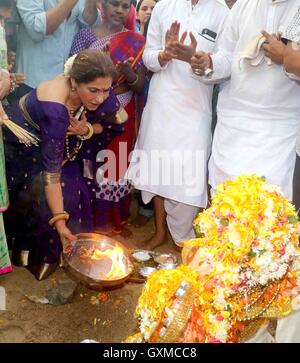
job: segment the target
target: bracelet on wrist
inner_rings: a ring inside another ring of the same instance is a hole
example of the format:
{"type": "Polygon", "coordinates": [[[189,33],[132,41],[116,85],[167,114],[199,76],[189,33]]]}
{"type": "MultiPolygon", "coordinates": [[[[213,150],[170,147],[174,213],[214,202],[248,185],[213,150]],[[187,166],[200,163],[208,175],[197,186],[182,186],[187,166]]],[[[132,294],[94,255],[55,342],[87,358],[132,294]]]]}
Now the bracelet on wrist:
{"type": "Polygon", "coordinates": [[[88,129],[88,130],[87,134],[78,136],[82,141],[90,139],[93,135],[94,133],[94,129],[91,123],[87,122],[86,125],[88,129]]]}
{"type": "Polygon", "coordinates": [[[59,184],[61,180],[61,174],[60,172],[56,172],[52,173],[50,172],[44,171],[42,172],[43,182],[44,186],[47,186],[53,184],[59,184]]]}
{"type": "Polygon", "coordinates": [[[69,212],[68,214],[65,210],[64,212],[54,214],[52,218],[51,218],[48,223],[52,228],[56,222],[60,220],[63,220],[68,221],[70,217],[69,212]]]}

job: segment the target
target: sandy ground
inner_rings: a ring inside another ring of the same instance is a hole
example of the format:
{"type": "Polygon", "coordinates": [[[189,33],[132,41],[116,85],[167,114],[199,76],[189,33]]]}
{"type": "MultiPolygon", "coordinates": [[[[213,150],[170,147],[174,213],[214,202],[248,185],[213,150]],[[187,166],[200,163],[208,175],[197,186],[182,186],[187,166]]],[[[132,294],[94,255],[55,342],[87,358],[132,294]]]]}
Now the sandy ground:
{"type": "MultiPolygon", "coordinates": [[[[6,311],[0,311],[0,342],[79,342],[85,339],[91,339],[101,342],[120,342],[137,330],[137,322],[134,318],[135,307],[144,283],[127,283],[117,289],[106,291],[107,301],[99,301],[98,296],[99,292],[91,290],[79,284],[75,292],[72,302],[61,306],[55,306],[47,304],[42,304],[30,301],[27,296],[45,297],[48,289],[56,285],[59,280],[66,277],[64,270],[60,268],[46,280],[39,282],[25,268],[14,268],[13,272],[4,276],[0,277],[0,286],[5,288],[7,297],[6,306],[6,311]]],[[[130,240],[118,239],[132,249],[134,241],[144,240],[150,237],[154,230],[153,220],[150,220],[145,227],[137,229],[132,227],[133,236],[130,240]]],[[[156,250],[163,252],[169,252],[180,256],[179,252],[174,249],[172,240],[168,237],[167,242],[156,250]]]]}

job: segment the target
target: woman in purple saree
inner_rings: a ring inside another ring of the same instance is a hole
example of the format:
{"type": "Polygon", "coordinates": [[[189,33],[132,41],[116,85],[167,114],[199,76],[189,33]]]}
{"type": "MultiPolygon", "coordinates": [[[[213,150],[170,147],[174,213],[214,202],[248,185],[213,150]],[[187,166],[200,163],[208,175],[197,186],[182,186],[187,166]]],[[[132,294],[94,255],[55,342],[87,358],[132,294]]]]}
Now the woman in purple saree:
{"type": "MultiPolygon", "coordinates": [[[[140,34],[126,29],[124,25],[127,19],[131,5],[131,0],[102,0],[103,22],[92,29],[83,29],[75,36],[71,50],[71,54],[89,48],[103,50],[109,48],[111,58],[119,72],[118,80],[113,84],[114,91],[121,105],[126,111],[128,115],[128,120],[124,125],[125,130],[123,134],[114,138],[107,148],[108,155],[111,151],[115,157],[115,170],[111,171],[111,176],[104,174],[102,180],[92,187],[97,189],[95,220],[97,229],[103,233],[112,234],[120,234],[124,237],[128,237],[131,233],[124,226],[129,216],[129,209],[131,185],[124,177],[128,166],[128,158],[133,146],[136,134],[138,118],[137,95],[143,92],[146,71],[142,61],[142,56],[145,43],[145,38],[140,34]]],[[[99,147],[94,150],[95,155],[104,148],[99,147]]],[[[102,167],[99,162],[96,167],[102,167]]]]}
{"type": "Polygon", "coordinates": [[[87,187],[83,177],[83,167],[82,162],[89,149],[88,144],[95,142],[109,143],[114,133],[120,134],[120,127],[114,128],[115,125],[106,120],[107,116],[117,111],[120,105],[111,91],[112,80],[115,76],[115,68],[108,56],[99,51],[87,50],[77,55],[67,74],[58,76],[54,79],[43,83],[20,100],[20,106],[7,109],[8,116],[24,128],[36,134],[40,140],[39,146],[23,147],[7,131],[6,140],[7,173],[11,204],[10,212],[6,217],[7,235],[13,242],[13,264],[28,267],[40,281],[54,271],[59,262],[61,251],[61,246],[75,239],[76,233],[94,230],[93,219],[93,195],[87,187]],[[82,143],[85,149],[79,150],[82,143]]]}

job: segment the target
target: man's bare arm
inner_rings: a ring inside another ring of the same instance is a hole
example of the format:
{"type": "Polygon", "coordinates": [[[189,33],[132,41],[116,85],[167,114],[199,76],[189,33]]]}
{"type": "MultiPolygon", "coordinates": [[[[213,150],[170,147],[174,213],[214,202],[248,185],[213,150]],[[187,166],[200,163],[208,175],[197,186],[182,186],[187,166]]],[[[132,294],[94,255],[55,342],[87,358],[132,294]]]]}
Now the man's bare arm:
{"type": "Polygon", "coordinates": [[[54,32],[60,25],[69,15],[74,7],[78,2],[78,0],[61,0],[57,5],[50,9],[46,12],[46,34],[50,34],[54,32]]]}
{"type": "Polygon", "coordinates": [[[97,12],[96,0],[86,0],[85,2],[85,6],[83,14],[83,18],[86,23],[92,25],[94,24],[97,18],[98,10],[97,12]]]}

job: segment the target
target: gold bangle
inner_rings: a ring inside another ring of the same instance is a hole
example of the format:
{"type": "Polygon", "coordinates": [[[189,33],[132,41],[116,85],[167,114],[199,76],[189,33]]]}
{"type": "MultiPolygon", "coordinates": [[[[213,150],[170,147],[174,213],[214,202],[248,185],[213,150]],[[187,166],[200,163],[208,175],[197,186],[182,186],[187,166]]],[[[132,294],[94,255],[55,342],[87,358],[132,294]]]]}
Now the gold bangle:
{"type": "Polygon", "coordinates": [[[65,212],[60,213],[56,213],[49,221],[50,222],[48,222],[51,227],[53,227],[56,221],[57,222],[59,220],[63,220],[68,221],[70,217],[69,213],[68,213],[64,211],[65,212]]]}
{"type": "Polygon", "coordinates": [[[59,184],[60,182],[61,173],[57,172],[54,173],[43,171],[43,180],[44,186],[47,186],[53,184],[59,184]]]}
{"type": "Polygon", "coordinates": [[[87,121],[86,125],[88,128],[88,133],[85,135],[81,135],[78,137],[82,140],[86,140],[90,139],[93,135],[94,134],[94,130],[92,124],[88,122],[87,121]]]}

